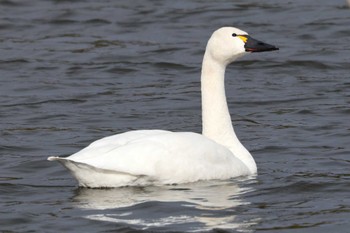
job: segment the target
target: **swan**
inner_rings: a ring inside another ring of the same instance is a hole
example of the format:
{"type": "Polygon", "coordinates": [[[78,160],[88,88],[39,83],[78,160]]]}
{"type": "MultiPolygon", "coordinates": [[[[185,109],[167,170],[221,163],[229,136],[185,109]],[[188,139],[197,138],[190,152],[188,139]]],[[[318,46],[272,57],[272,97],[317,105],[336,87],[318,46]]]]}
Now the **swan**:
{"type": "Polygon", "coordinates": [[[257,166],[249,151],[243,146],[237,137],[233,128],[225,94],[224,79],[226,66],[238,58],[250,52],[260,52],[278,50],[275,46],[253,39],[246,32],[234,27],[222,27],[213,33],[207,44],[202,64],[201,79],[202,107],[202,134],[190,132],[174,132],[162,130],[135,130],[103,138],[92,143],[85,148],[66,158],[54,156],[49,157],[48,161],[57,161],[67,168],[76,179],[80,186],[94,188],[130,186],[162,185],[194,182],[202,180],[225,179],[257,173],[257,166]]]}

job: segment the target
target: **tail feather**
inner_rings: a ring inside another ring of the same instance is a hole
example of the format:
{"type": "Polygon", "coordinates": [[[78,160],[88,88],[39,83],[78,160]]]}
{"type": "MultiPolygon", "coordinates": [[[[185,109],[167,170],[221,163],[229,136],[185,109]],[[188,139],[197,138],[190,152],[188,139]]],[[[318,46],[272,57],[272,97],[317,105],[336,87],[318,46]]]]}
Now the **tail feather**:
{"type": "Polygon", "coordinates": [[[68,158],[64,158],[55,156],[51,156],[46,160],[53,161],[57,161],[61,163],[64,167],[68,169],[73,176],[78,182],[79,186],[86,187],[96,188],[107,187],[115,187],[126,186],[131,184],[135,182],[140,182],[144,176],[142,175],[135,175],[123,172],[109,170],[103,169],[81,162],[73,161],[68,158]]]}
{"type": "Polygon", "coordinates": [[[49,161],[56,161],[62,158],[59,157],[57,156],[51,156],[46,159],[49,161]]]}

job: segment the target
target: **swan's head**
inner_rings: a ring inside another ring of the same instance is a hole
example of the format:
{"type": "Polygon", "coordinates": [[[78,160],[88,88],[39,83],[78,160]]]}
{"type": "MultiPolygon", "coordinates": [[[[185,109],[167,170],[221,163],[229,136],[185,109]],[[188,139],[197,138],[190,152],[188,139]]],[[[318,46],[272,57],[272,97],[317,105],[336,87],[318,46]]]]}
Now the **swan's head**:
{"type": "Polygon", "coordinates": [[[231,27],[222,27],[214,32],[209,40],[207,45],[206,52],[215,60],[221,63],[226,65],[230,63],[239,57],[247,53],[254,52],[262,52],[269,51],[278,50],[278,48],[272,45],[254,39],[248,35],[248,33],[237,28],[231,27]]]}

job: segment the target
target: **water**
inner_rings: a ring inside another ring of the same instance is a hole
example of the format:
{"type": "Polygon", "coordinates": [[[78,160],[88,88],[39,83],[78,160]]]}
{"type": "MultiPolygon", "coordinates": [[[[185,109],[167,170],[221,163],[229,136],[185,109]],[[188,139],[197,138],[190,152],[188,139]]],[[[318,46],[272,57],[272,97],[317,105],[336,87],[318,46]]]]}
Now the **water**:
{"type": "Polygon", "coordinates": [[[169,1],[40,1],[0,0],[0,133],[0,231],[5,232],[175,232],[207,231],[215,232],[349,232],[350,200],[349,161],[349,128],[350,79],[349,74],[350,10],[345,1],[276,1],[169,1]],[[182,131],[201,132],[199,76],[201,61],[207,39],[214,30],[224,25],[232,25],[242,28],[258,39],[279,46],[281,51],[250,55],[231,65],[227,72],[227,95],[236,131],[244,145],[253,153],[260,173],[257,177],[195,183],[174,186],[126,188],[102,190],[79,189],[74,180],[59,164],[47,162],[46,157],[53,155],[70,155],[98,138],[130,130],[155,128],[182,131]]]}

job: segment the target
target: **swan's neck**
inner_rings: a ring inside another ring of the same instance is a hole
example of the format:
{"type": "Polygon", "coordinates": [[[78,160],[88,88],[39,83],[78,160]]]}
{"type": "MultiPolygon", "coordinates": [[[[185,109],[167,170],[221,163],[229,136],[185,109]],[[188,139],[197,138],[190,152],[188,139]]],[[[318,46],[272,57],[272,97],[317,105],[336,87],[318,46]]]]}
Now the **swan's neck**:
{"type": "Polygon", "coordinates": [[[245,147],[241,144],[234,131],[226,99],[224,83],[226,64],[221,64],[217,62],[207,53],[205,53],[202,66],[201,82],[202,100],[202,123],[203,127],[202,131],[203,135],[230,149],[234,155],[247,165],[247,166],[254,174],[256,171],[256,165],[253,158],[245,147]]]}

